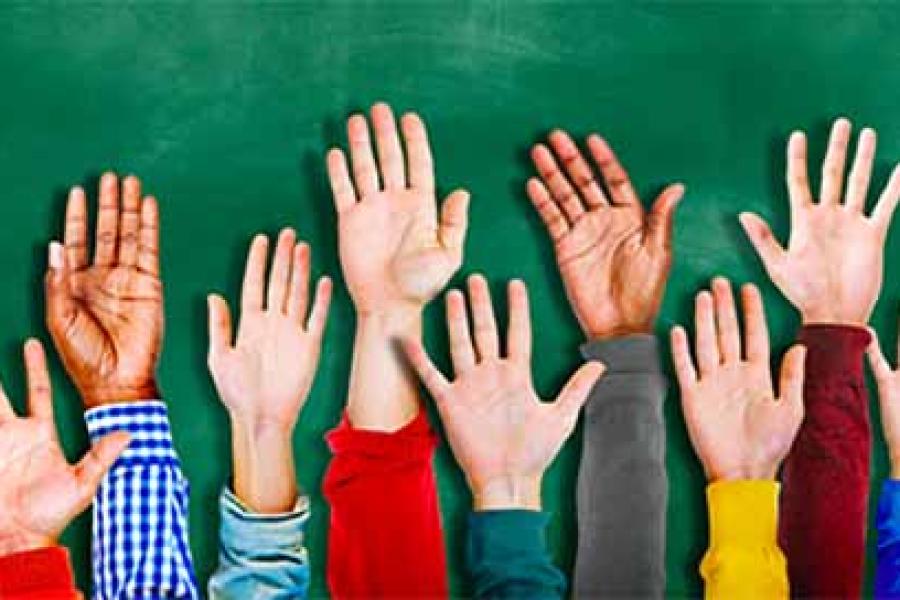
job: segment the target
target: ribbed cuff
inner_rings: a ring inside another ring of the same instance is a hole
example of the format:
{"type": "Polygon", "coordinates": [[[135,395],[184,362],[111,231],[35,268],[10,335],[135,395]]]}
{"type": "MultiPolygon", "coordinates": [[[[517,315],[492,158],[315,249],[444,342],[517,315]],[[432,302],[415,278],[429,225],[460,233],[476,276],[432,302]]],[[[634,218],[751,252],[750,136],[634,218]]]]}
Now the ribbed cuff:
{"type": "Polygon", "coordinates": [[[310,516],[308,496],[300,496],[291,512],[272,514],[262,514],[254,512],[245,507],[231,490],[225,487],[220,495],[221,539],[223,545],[242,555],[250,555],[260,552],[295,552],[303,548],[305,528],[310,516]]]}
{"type": "Polygon", "coordinates": [[[604,340],[595,340],[587,342],[581,345],[580,350],[583,357],[587,360],[598,360],[604,363],[607,368],[606,374],[625,373],[635,372],[640,373],[661,373],[657,336],[646,334],[638,334],[604,340]]]}
{"type": "Polygon", "coordinates": [[[43,598],[59,600],[75,599],[77,595],[67,549],[61,546],[54,546],[0,557],[0,598],[43,598]]]}
{"type": "Polygon", "coordinates": [[[807,325],[802,327],[797,337],[797,342],[804,345],[807,349],[805,377],[808,385],[828,384],[833,381],[861,380],[863,376],[863,356],[871,340],[869,332],[864,328],[853,326],[823,325],[807,325]]]}
{"type": "Polygon", "coordinates": [[[91,409],[84,414],[91,442],[95,443],[102,437],[113,432],[122,431],[129,433],[131,440],[128,446],[112,468],[131,465],[161,464],[167,466],[179,467],[177,455],[174,448],[166,406],[163,402],[154,400],[106,405],[91,409]]]}
{"type": "Polygon", "coordinates": [[[779,485],[776,481],[762,480],[721,481],[707,486],[707,496],[710,527],[710,548],[728,546],[775,546],[777,542],[777,522],[779,485]]]}
{"type": "Polygon", "coordinates": [[[396,458],[413,460],[417,457],[428,459],[437,445],[437,437],[431,428],[424,410],[420,409],[416,417],[408,424],[396,432],[385,432],[357,429],[352,426],[345,412],[338,426],[326,434],[325,438],[328,445],[334,455],[355,454],[363,458],[377,459],[396,458]]]}
{"type": "Polygon", "coordinates": [[[506,560],[511,556],[526,556],[533,555],[543,557],[545,553],[545,532],[549,518],[546,513],[526,510],[491,510],[471,513],[469,517],[471,559],[477,563],[496,560],[506,560]]]}

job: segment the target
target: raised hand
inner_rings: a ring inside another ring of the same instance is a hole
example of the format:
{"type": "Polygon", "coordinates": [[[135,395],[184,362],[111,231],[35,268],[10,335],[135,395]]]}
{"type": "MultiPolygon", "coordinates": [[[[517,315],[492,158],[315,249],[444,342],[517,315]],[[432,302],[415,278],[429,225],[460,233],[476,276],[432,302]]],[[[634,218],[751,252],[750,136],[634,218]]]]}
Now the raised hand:
{"type": "Polygon", "coordinates": [[[418,311],[441,289],[460,266],[467,223],[468,192],[460,190],[451,193],[444,202],[438,220],[432,159],[424,124],[418,115],[410,112],[402,117],[401,124],[406,150],[406,161],[392,111],[386,104],[380,103],[371,108],[378,156],[376,165],[365,116],[358,114],[351,116],[347,123],[353,178],[352,182],[344,151],[332,148],[327,157],[328,172],[338,216],[340,261],[358,314],[379,314],[401,310],[418,311]]]}
{"type": "Polygon", "coordinates": [[[469,278],[469,293],[474,325],[474,345],[471,338],[464,297],[458,290],[447,294],[447,319],[451,352],[456,379],[449,383],[427,356],[419,339],[406,340],[404,347],[413,366],[435,400],[454,453],[469,482],[476,510],[511,508],[540,509],[540,481],[544,472],[574,428],[580,410],[594,384],[605,368],[600,362],[589,362],[575,372],[554,403],[542,402],[535,392],[531,378],[531,334],[527,290],[521,281],[514,280],[509,283],[509,321],[505,358],[501,356],[500,344],[487,283],[481,275],[469,278]]]}
{"type": "Polygon", "coordinates": [[[734,301],[729,283],[723,277],[713,280],[713,293],[703,290],[696,297],[696,369],[692,360],[687,336],[683,327],[677,326],[671,332],[672,354],[681,391],[683,411],[689,435],[710,482],[747,479],[773,479],[778,468],[790,449],[803,417],[802,393],[804,372],[805,348],[797,344],[787,352],[782,362],[778,396],[773,389],[769,363],[769,341],[762,302],[758,289],[749,283],[742,288],[745,333],[743,347],[734,301]]]}
{"type": "Polygon", "coordinates": [[[528,195],[543,220],[554,243],[556,257],[568,297],[585,335],[592,339],[651,332],[661,304],[672,259],[671,240],[674,211],[684,192],[682,184],[670,185],[660,193],[649,212],[645,212],[626,172],[605,140],[594,133],[587,138],[587,146],[601,172],[608,196],[595,178],[594,172],[567,133],[557,130],[550,134],[549,143],[565,170],[565,175],[550,150],[542,143],[532,149],[532,159],[541,178],[530,178],[527,188],[528,195]]]}
{"type": "Polygon", "coordinates": [[[121,187],[115,174],[107,173],[101,177],[94,261],[88,263],[87,202],[84,190],[72,187],[67,204],[63,245],[52,241],[49,248],[49,269],[45,279],[47,325],[66,370],[78,389],[87,408],[115,402],[155,399],[159,397],[155,374],[163,336],[163,307],[162,285],[159,277],[158,240],[159,221],[157,201],[152,197],[142,198],[140,181],[133,176],[125,177],[121,187]]]}
{"type": "MultiPolygon", "coordinates": [[[[891,478],[900,480],[900,367],[893,369],[881,350],[877,334],[874,330],[870,330],[872,340],[868,349],[867,355],[874,374],[878,390],[882,426],[889,453],[891,472],[891,478]]],[[[900,356],[900,341],[898,341],[898,356],[900,356]]]]}
{"type": "Polygon", "coordinates": [[[326,276],[319,280],[312,308],[308,313],[309,248],[304,242],[297,243],[294,231],[285,228],[279,236],[267,287],[265,281],[269,239],[261,234],[254,239],[248,255],[241,300],[241,316],[236,343],[232,342],[232,320],[227,302],[219,295],[209,295],[209,367],[218,392],[231,417],[235,468],[234,489],[240,499],[259,512],[283,512],[290,509],[297,496],[291,441],[294,426],[311,388],[318,362],[331,294],[331,282],[326,276]]]}
{"type": "Polygon", "coordinates": [[[787,248],[780,246],[765,221],[753,213],[742,213],[739,220],[760,257],[772,281],[801,313],[804,324],[823,323],[864,326],[872,312],[882,284],[884,243],[890,221],[900,196],[900,165],[896,166],[870,217],[865,214],[866,200],[875,153],[876,135],[872,129],[863,129],[858,140],[855,159],[844,191],[844,173],[852,124],[842,117],[834,123],[822,169],[822,176],[818,202],[814,201],[807,176],[807,144],[805,135],[798,131],[790,136],[787,152],[787,181],[791,210],[791,232],[787,248]]]}
{"type": "Polygon", "coordinates": [[[29,417],[17,417],[5,393],[0,389],[0,513],[0,556],[53,545],[70,521],[90,505],[102,478],[128,444],[128,434],[121,432],[113,433],[100,440],[77,465],[69,465],[59,445],[54,421],[50,382],[42,345],[36,340],[29,340],[23,347],[27,377],[29,417]]]}

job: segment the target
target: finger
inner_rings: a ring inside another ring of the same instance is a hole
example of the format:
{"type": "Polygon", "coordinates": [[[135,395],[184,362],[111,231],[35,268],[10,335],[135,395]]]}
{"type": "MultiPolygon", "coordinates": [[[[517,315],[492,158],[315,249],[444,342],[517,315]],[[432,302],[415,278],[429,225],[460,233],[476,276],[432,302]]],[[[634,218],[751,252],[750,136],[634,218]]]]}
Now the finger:
{"type": "Polygon", "coordinates": [[[750,362],[765,365],[768,369],[769,361],[769,337],[762,299],[758,288],[752,284],[745,284],[741,289],[745,331],[745,358],[750,362]]]}
{"type": "Polygon", "coordinates": [[[731,287],[727,279],[720,277],[715,277],[712,283],[712,287],[716,320],[717,334],[719,353],[723,362],[736,362],[741,360],[741,342],[736,310],[731,287]]]}
{"type": "Polygon", "coordinates": [[[527,193],[532,203],[537,210],[548,231],[550,236],[553,241],[559,241],[569,230],[569,224],[557,205],[552,199],[549,192],[539,178],[532,178],[528,180],[527,189],[527,193]]]}
{"type": "Polygon", "coordinates": [[[268,238],[262,234],[255,236],[251,244],[246,263],[242,289],[242,297],[241,301],[242,311],[259,311],[263,309],[264,281],[266,268],[268,247],[268,238]]]}
{"type": "Polygon", "coordinates": [[[845,117],[836,120],[832,128],[826,153],[822,168],[822,177],[820,189],[820,203],[836,205],[840,203],[843,187],[843,179],[847,152],[851,131],[851,124],[845,117]]]}
{"type": "Polygon", "coordinates": [[[394,116],[390,107],[385,103],[377,103],[372,107],[371,116],[374,128],[380,168],[384,189],[401,189],[406,187],[403,156],[394,116]]]}
{"type": "Polygon", "coordinates": [[[355,114],[348,119],[347,127],[353,175],[357,191],[361,197],[366,197],[379,190],[379,180],[370,139],[368,125],[363,115],[355,114]]]}
{"type": "Polygon", "coordinates": [[[588,147],[595,161],[600,169],[613,204],[620,206],[628,206],[641,207],[640,201],[631,183],[627,173],[606,141],[595,133],[587,138],[588,147]]]}
{"type": "Polygon", "coordinates": [[[446,296],[446,317],[451,357],[455,374],[463,373],[474,366],[476,362],[475,350],[472,341],[466,309],[464,296],[459,290],[451,290],[446,296]]]}
{"type": "Polygon", "coordinates": [[[403,343],[404,352],[416,373],[440,408],[442,402],[445,398],[450,385],[448,381],[432,362],[425,351],[420,340],[406,339],[403,343]]]}
{"type": "Polygon", "coordinates": [[[802,410],[803,404],[803,391],[806,349],[803,345],[794,345],[787,352],[782,360],[779,388],[779,400],[787,402],[802,410]]]}
{"type": "Polygon", "coordinates": [[[333,286],[331,279],[326,276],[322,276],[318,281],[312,308],[306,326],[306,330],[317,340],[322,339],[327,321],[332,294],[333,286]]]}
{"type": "Polygon", "coordinates": [[[770,276],[778,272],[784,259],[785,251],[775,238],[766,222],[753,213],[744,212],[739,215],[740,223],[770,276]]]}
{"type": "Polygon", "coordinates": [[[671,242],[673,234],[675,210],[683,197],[685,188],[682,184],[673,184],[665,188],[654,202],[648,216],[648,240],[656,247],[663,250],[671,249],[671,242]]]}
{"type": "Polygon", "coordinates": [[[487,281],[482,275],[474,275],[468,278],[469,297],[474,323],[474,334],[478,356],[482,361],[499,357],[499,345],[497,328],[487,281]]]}
{"type": "Polygon", "coordinates": [[[0,423],[16,417],[15,413],[11,403],[1,383],[0,386],[0,423]]]}
{"type": "Polygon", "coordinates": [[[718,368],[721,362],[716,334],[713,296],[705,289],[696,295],[695,306],[696,352],[701,377],[708,376],[718,368]]]}
{"type": "Polygon", "coordinates": [[[900,162],[895,167],[891,175],[887,185],[883,191],[876,205],[871,218],[885,232],[889,225],[900,198],[900,162]]]}
{"type": "Polygon", "coordinates": [[[570,418],[578,413],[587,400],[593,388],[606,369],[603,363],[596,361],[589,361],[580,367],[570,378],[558,396],[555,403],[556,408],[561,411],[565,418],[570,418]]]}
{"type": "Polygon", "coordinates": [[[530,364],[532,347],[532,337],[529,304],[527,288],[521,280],[514,279],[508,283],[508,303],[509,317],[507,337],[507,356],[511,359],[526,364],[530,364]]]}
{"type": "Polygon", "coordinates": [[[30,416],[44,420],[53,420],[52,398],[49,375],[47,368],[45,354],[41,343],[33,338],[27,341],[24,346],[24,354],[28,394],[28,404],[30,416]]]}
{"type": "Polygon", "coordinates": [[[118,230],[119,200],[119,187],[117,177],[112,173],[107,172],[101,177],[99,189],[99,204],[96,234],[94,264],[100,266],[112,266],[115,262],[118,230]]]}
{"type": "Polygon", "coordinates": [[[864,128],[858,138],[855,157],[848,179],[845,202],[848,209],[858,212],[863,212],[865,208],[867,193],[873,166],[877,140],[875,131],[870,128],[864,128]]]}
{"type": "Polygon", "coordinates": [[[74,468],[78,483],[81,505],[78,512],[91,503],[102,480],[105,475],[125,450],[130,442],[129,433],[122,431],[118,431],[107,435],[98,440],[74,468]]]}
{"type": "Polygon", "coordinates": [[[356,195],[350,177],[346,157],[343,151],[333,147],[327,154],[326,161],[328,175],[336,210],[339,214],[353,207],[356,202],[356,195]]]}
{"type": "Polygon", "coordinates": [[[692,360],[690,352],[687,334],[684,328],[680,326],[674,326],[670,333],[670,341],[672,356],[677,378],[683,391],[697,382],[697,373],[692,360]]]}
{"type": "Polygon", "coordinates": [[[293,249],[296,241],[296,234],[291,228],[285,228],[280,233],[277,241],[272,264],[269,274],[268,294],[266,308],[268,310],[286,314],[289,287],[291,274],[293,249]]]}
{"type": "Polygon", "coordinates": [[[544,144],[536,144],[532,150],[531,156],[534,164],[539,174],[554,200],[564,213],[569,221],[573,224],[585,211],[582,202],[577,193],[560,169],[550,150],[544,144]]]}
{"type": "Polygon", "coordinates": [[[141,202],[141,184],[138,178],[134,176],[129,176],[124,179],[122,186],[122,209],[120,213],[119,232],[119,247],[118,264],[128,266],[134,266],[137,261],[141,216],[140,212],[141,202]]]}
{"type": "Polygon", "coordinates": [[[439,239],[443,247],[456,253],[462,252],[466,234],[468,221],[468,210],[470,195],[466,190],[456,190],[446,197],[441,207],[439,231],[439,239]]]}
{"type": "Polygon", "coordinates": [[[223,297],[217,294],[210,294],[207,299],[208,303],[209,356],[210,359],[220,356],[232,347],[233,339],[232,320],[229,305],[223,297]]]}
{"type": "Polygon", "coordinates": [[[574,142],[568,134],[561,130],[555,130],[549,135],[549,140],[554,151],[561,161],[572,182],[581,193],[581,197],[590,208],[594,208],[608,205],[608,202],[601,188],[596,181],[592,168],[584,158],[574,142]]]}
{"type": "Polygon", "coordinates": [[[294,245],[290,283],[290,289],[287,304],[287,314],[297,322],[302,324],[307,315],[310,262],[310,246],[303,241],[294,245]]]}
{"type": "Polygon", "coordinates": [[[787,162],[786,177],[790,201],[794,210],[810,206],[813,200],[809,182],[807,160],[807,140],[805,134],[800,131],[794,131],[789,138],[787,152],[787,162]]]}
{"type": "Polygon", "coordinates": [[[411,187],[424,190],[430,193],[434,192],[433,162],[425,125],[421,118],[415,113],[407,113],[401,120],[401,126],[406,146],[409,178],[409,183],[411,187]]]}
{"type": "Polygon", "coordinates": [[[149,196],[142,201],[138,252],[137,259],[137,267],[143,272],[157,277],[160,271],[159,248],[159,235],[160,223],[158,202],[155,197],[149,196]]]}
{"type": "Polygon", "coordinates": [[[887,382],[893,373],[889,362],[882,351],[877,333],[874,329],[870,327],[869,331],[871,339],[869,346],[867,348],[867,356],[876,381],[880,384],[887,382]]]}
{"type": "Polygon", "coordinates": [[[64,244],[69,268],[75,270],[82,269],[87,266],[87,202],[84,190],[77,186],[70,190],[66,209],[64,233],[64,244]]]}
{"type": "Polygon", "coordinates": [[[72,296],[68,280],[68,271],[63,246],[54,240],[48,247],[48,268],[45,278],[45,289],[46,317],[50,331],[63,331],[75,318],[77,307],[72,296]]]}

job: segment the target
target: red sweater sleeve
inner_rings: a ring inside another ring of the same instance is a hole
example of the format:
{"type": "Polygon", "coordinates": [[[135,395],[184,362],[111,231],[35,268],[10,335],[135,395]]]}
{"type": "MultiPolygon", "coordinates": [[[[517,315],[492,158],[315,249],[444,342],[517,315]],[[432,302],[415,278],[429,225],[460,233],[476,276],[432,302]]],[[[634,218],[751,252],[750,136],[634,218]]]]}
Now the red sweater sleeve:
{"type": "Polygon", "coordinates": [[[326,440],[334,456],[328,468],[323,485],[323,492],[330,505],[330,527],[327,560],[327,581],[334,598],[369,597],[406,597],[431,598],[448,596],[446,561],[432,457],[438,440],[429,425],[423,410],[413,421],[397,432],[385,433],[353,429],[345,415],[338,427],[327,434],[326,440]]]}
{"type": "Polygon", "coordinates": [[[779,537],[787,558],[792,596],[855,598],[861,593],[865,552],[866,513],[868,500],[871,436],[867,397],[863,373],[863,356],[870,339],[868,332],[861,328],[842,326],[816,325],[803,327],[797,340],[807,347],[806,378],[804,389],[805,418],[791,452],[785,461],[779,537]]]}
{"type": "Polygon", "coordinates": [[[0,598],[7,600],[75,600],[82,597],[75,586],[67,549],[57,546],[0,557],[0,598]]]}

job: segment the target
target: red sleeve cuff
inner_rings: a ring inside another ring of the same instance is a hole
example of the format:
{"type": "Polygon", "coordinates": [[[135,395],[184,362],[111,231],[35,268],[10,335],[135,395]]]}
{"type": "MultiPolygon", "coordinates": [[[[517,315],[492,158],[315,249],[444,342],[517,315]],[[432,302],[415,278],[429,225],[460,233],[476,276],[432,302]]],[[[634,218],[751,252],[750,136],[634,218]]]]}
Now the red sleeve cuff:
{"type": "Polygon", "coordinates": [[[351,455],[357,458],[381,460],[394,458],[408,460],[418,458],[428,459],[437,444],[437,437],[430,427],[425,411],[421,409],[412,421],[396,432],[385,432],[357,429],[352,426],[345,412],[338,426],[326,434],[326,441],[334,456],[351,455]]]}
{"type": "Polygon", "coordinates": [[[67,549],[61,546],[56,546],[0,557],[0,598],[22,598],[46,600],[66,600],[79,598],[72,573],[67,549]]]}
{"type": "Polygon", "coordinates": [[[824,325],[807,325],[801,328],[797,340],[807,348],[806,367],[806,380],[808,385],[851,380],[857,381],[863,378],[863,356],[871,340],[869,332],[865,328],[853,326],[824,325]]]}

